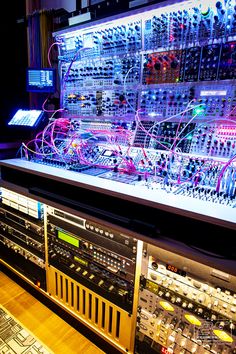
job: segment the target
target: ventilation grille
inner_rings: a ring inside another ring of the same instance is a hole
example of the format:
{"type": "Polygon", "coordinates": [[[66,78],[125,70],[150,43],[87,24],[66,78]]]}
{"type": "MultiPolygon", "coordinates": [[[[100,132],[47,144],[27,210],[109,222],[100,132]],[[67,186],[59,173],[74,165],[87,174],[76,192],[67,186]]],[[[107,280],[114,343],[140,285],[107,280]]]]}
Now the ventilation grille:
{"type": "Polygon", "coordinates": [[[48,271],[49,287],[49,291],[52,296],[62,303],[73,312],[73,314],[80,319],[81,319],[94,330],[106,338],[125,352],[130,352],[130,346],[132,334],[131,333],[132,323],[131,325],[132,317],[127,312],[82,285],[53,267],[50,267],[48,271]]]}

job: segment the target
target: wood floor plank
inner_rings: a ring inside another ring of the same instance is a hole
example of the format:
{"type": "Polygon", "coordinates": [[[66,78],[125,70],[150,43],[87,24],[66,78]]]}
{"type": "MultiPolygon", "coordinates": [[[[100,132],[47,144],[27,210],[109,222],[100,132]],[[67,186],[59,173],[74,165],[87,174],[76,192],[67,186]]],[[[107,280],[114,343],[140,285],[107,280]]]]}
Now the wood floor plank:
{"type": "Polygon", "coordinates": [[[11,279],[5,276],[1,276],[3,274],[0,274],[0,289],[1,289],[0,296],[0,303],[4,306],[5,303],[9,301],[9,299],[13,300],[15,297],[16,296],[25,291],[21,288],[21,287],[16,284],[15,283],[13,287],[11,279]]]}
{"type": "Polygon", "coordinates": [[[62,319],[11,279],[7,275],[0,271],[0,302],[7,310],[42,342],[46,344],[48,348],[56,354],[104,354],[104,352],[77,331],[62,319]]]}

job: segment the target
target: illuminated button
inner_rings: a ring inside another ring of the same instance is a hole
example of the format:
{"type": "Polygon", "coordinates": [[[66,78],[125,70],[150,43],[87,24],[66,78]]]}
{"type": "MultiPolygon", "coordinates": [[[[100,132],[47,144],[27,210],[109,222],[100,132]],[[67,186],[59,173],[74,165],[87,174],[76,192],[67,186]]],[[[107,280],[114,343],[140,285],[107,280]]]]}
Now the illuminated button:
{"type": "Polygon", "coordinates": [[[90,225],[90,229],[93,230],[94,230],[94,226],[92,225],[90,225]]]}
{"type": "Polygon", "coordinates": [[[105,233],[104,232],[101,228],[99,232],[101,233],[99,234],[101,234],[105,233]]]}
{"type": "Polygon", "coordinates": [[[167,311],[173,312],[174,311],[174,307],[167,302],[165,301],[161,301],[159,302],[161,306],[161,307],[165,309],[167,311]]]}
{"type": "Polygon", "coordinates": [[[105,231],[105,236],[109,236],[109,232],[105,231]]]}
{"type": "Polygon", "coordinates": [[[213,333],[221,340],[225,342],[231,343],[233,342],[233,338],[230,336],[225,332],[221,330],[215,330],[217,329],[213,330],[213,333]]]}
{"type": "Polygon", "coordinates": [[[192,324],[197,326],[201,326],[201,322],[194,316],[189,314],[185,314],[185,317],[188,322],[192,324]]]}
{"type": "Polygon", "coordinates": [[[112,238],[114,238],[114,234],[111,233],[109,234],[110,238],[114,239],[112,238]]]}
{"type": "Polygon", "coordinates": [[[97,232],[99,232],[99,228],[96,227],[95,230],[97,232]]]}

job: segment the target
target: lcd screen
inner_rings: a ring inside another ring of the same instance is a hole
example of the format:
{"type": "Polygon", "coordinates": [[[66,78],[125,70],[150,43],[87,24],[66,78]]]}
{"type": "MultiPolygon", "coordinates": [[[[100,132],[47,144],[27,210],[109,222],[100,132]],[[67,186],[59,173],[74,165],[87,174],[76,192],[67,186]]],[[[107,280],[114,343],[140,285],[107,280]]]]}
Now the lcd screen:
{"type": "Polygon", "coordinates": [[[26,75],[26,88],[28,92],[54,93],[56,90],[56,72],[54,68],[27,68],[26,75]]]}
{"type": "Polygon", "coordinates": [[[76,247],[79,247],[79,240],[74,237],[59,230],[58,233],[58,238],[76,247]]]}

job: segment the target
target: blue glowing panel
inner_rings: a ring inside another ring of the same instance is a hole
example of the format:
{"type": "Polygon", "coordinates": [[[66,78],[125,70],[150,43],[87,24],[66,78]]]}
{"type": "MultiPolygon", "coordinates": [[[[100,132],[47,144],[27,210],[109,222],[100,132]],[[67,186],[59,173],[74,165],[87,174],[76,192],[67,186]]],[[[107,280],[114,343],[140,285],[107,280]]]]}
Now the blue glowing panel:
{"type": "Polygon", "coordinates": [[[33,127],[37,125],[43,116],[44,114],[45,113],[41,110],[25,110],[19,109],[8,123],[8,125],[12,126],[16,126],[33,127]]]}

